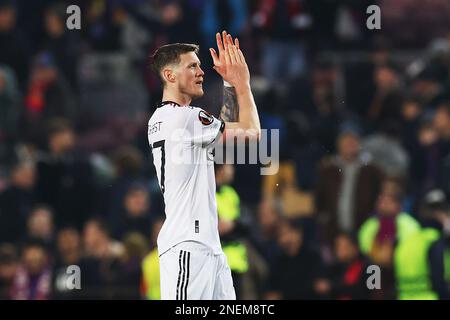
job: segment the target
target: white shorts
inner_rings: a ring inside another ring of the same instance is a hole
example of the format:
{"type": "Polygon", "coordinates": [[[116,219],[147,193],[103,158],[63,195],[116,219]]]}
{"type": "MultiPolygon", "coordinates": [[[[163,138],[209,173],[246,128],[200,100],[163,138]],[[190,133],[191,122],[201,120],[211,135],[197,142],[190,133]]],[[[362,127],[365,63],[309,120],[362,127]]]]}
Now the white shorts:
{"type": "Polygon", "coordinates": [[[236,298],[231,272],[224,254],[215,254],[206,246],[200,243],[191,241],[179,243],[161,255],[159,259],[160,263],[160,278],[161,300],[235,300],[236,298]]]}

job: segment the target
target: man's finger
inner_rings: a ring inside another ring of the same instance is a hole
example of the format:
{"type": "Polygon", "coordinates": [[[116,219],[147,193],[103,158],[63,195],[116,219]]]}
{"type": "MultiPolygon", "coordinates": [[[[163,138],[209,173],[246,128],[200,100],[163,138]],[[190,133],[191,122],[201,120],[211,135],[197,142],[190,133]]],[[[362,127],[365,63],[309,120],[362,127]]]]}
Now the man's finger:
{"type": "Polygon", "coordinates": [[[228,46],[232,46],[234,45],[232,36],[229,34],[228,33],[227,38],[228,46]]]}
{"type": "Polygon", "coordinates": [[[235,46],[238,48],[236,49],[240,49],[240,44],[238,38],[235,38],[235,46]]]}
{"type": "Polygon", "coordinates": [[[230,45],[228,48],[229,53],[230,55],[230,59],[232,64],[236,64],[238,62],[236,48],[234,45],[230,45]]]}
{"type": "Polygon", "coordinates": [[[245,64],[246,63],[245,58],[242,51],[240,49],[236,50],[238,51],[239,59],[240,57],[241,62],[245,64]]]}
{"type": "Polygon", "coordinates": [[[222,34],[223,47],[225,51],[226,51],[228,47],[227,36],[227,32],[225,31],[223,31],[222,34]]]}
{"type": "Polygon", "coordinates": [[[210,48],[210,52],[214,63],[216,66],[219,62],[219,59],[216,52],[213,48],[210,48]]]}
{"type": "Polygon", "coordinates": [[[219,34],[221,33],[217,33],[216,35],[216,39],[217,45],[219,52],[220,53],[224,51],[224,48],[221,35],[219,34]]]}

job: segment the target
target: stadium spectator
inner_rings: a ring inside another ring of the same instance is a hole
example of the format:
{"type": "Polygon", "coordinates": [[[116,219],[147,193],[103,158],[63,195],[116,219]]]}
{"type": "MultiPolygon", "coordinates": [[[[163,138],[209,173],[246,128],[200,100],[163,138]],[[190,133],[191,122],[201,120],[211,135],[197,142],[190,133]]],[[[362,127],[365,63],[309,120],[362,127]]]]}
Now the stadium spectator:
{"type": "Polygon", "coordinates": [[[282,216],[279,208],[277,208],[274,201],[262,201],[257,210],[257,225],[252,231],[251,239],[252,243],[258,252],[269,264],[272,263],[281,252],[281,250],[277,243],[276,236],[278,232],[279,220],[282,216]]]}
{"type": "Polygon", "coordinates": [[[27,222],[27,233],[26,238],[29,238],[39,240],[49,248],[51,249],[53,244],[54,238],[54,233],[53,212],[50,208],[44,205],[38,205],[31,210],[28,217],[27,222]]]}
{"type": "Polygon", "coordinates": [[[327,290],[323,292],[324,296],[331,299],[344,300],[367,300],[371,298],[370,291],[367,286],[367,275],[366,271],[369,264],[366,258],[360,252],[358,244],[357,237],[352,234],[340,232],[334,240],[334,249],[335,261],[330,267],[327,273],[329,277],[329,282],[327,290]]]}
{"type": "Polygon", "coordinates": [[[17,140],[18,128],[18,124],[20,112],[20,94],[15,75],[11,68],[5,65],[0,65],[0,171],[6,171],[6,169],[12,160],[13,149],[15,141],[17,140]]]}
{"type": "Polygon", "coordinates": [[[216,190],[217,211],[219,219],[218,223],[219,233],[223,250],[227,258],[227,261],[230,267],[237,300],[242,298],[242,280],[243,276],[248,270],[248,260],[247,249],[243,241],[249,233],[249,223],[242,213],[240,205],[240,197],[231,185],[234,178],[234,167],[230,164],[215,164],[216,190]]]}
{"type": "Polygon", "coordinates": [[[36,202],[36,197],[34,193],[34,189],[36,178],[36,168],[34,163],[30,162],[25,162],[19,161],[12,166],[10,180],[10,185],[0,195],[0,243],[5,242],[17,243],[25,237],[26,231],[26,221],[29,213],[32,207],[36,202]]]}
{"type": "Polygon", "coordinates": [[[27,41],[26,37],[19,29],[17,25],[17,8],[14,3],[14,1],[8,0],[2,0],[0,3],[0,46],[2,49],[0,53],[0,64],[4,64],[11,67],[18,79],[19,84],[22,89],[25,88],[29,70],[28,71],[29,63],[29,49],[27,46],[27,41]]]}
{"type": "Polygon", "coordinates": [[[0,300],[7,300],[11,299],[11,293],[12,286],[17,270],[19,263],[19,258],[17,250],[15,246],[11,244],[1,244],[0,247],[0,300]]]}
{"type": "Polygon", "coordinates": [[[80,290],[71,290],[67,287],[68,273],[68,266],[79,266],[82,273],[81,276],[83,276],[81,261],[83,252],[82,251],[82,246],[81,237],[78,231],[72,227],[64,227],[58,230],[56,238],[56,250],[52,275],[52,299],[64,300],[81,298],[80,290]]]}
{"type": "Polygon", "coordinates": [[[141,262],[142,262],[147,253],[147,249],[148,237],[144,237],[141,233],[131,231],[123,237],[124,254],[120,258],[118,269],[118,276],[115,282],[115,292],[114,299],[118,299],[137,300],[142,298],[141,294],[142,278],[141,262]]]}
{"type": "Polygon", "coordinates": [[[66,80],[56,67],[53,55],[47,52],[42,52],[37,55],[33,62],[27,89],[24,99],[24,107],[22,125],[21,138],[27,142],[35,144],[41,148],[45,148],[45,136],[42,129],[50,118],[55,117],[64,117],[76,125],[76,107],[75,98],[66,80]]]}
{"type": "Polygon", "coordinates": [[[149,240],[151,232],[150,202],[149,193],[143,184],[132,184],[128,189],[124,197],[123,204],[124,209],[116,221],[112,222],[113,235],[115,239],[122,239],[126,233],[131,232],[138,233],[149,240]]]}
{"type": "Polygon", "coordinates": [[[316,191],[316,205],[319,215],[318,219],[322,226],[322,238],[331,243],[338,230],[350,232],[355,232],[370,214],[374,208],[376,197],[380,190],[383,174],[379,168],[368,161],[367,157],[361,152],[360,145],[360,137],[357,131],[350,126],[345,125],[337,139],[337,145],[338,153],[331,158],[325,158],[319,168],[316,191]]]}
{"type": "Polygon", "coordinates": [[[280,223],[277,237],[278,243],[282,249],[282,253],[275,261],[273,265],[270,269],[267,286],[266,299],[317,299],[319,296],[316,290],[316,286],[319,281],[323,280],[324,274],[324,265],[320,255],[305,245],[303,241],[303,234],[302,229],[293,223],[286,220],[280,223]]]}
{"type": "Polygon", "coordinates": [[[81,262],[83,269],[82,285],[83,290],[81,294],[84,299],[111,299],[117,294],[115,284],[117,281],[120,263],[120,258],[123,254],[124,250],[123,246],[120,242],[114,241],[110,238],[108,227],[102,219],[98,218],[90,218],[85,225],[82,236],[83,240],[84,256],[81,262]]]}
{"type": "Polygon", "coordinates": [[[48,249],[39,240],[28,240],[23,246],[21,254],[21,262],[17,269],[12,288],[11,298],[14,300],[46,300],[51,298],[51,267],[48,249]]]}
{"type": "Polygon", "coordinates": [[[312,22],[312,18],[307,6],[307,2],[298,0],[293,1],[285,0],[278,1],[268,0],[260,0],[258,8],[252,19],[254,26],[262,32],[266,38],[262,47],[263,51],[261,65],[262,73],[267,80],[273,85],[281,85],[280,79],[289,80],[305,73],[307,68],[306,61],[306,46],[307,42],[305,38],[311,30],[312,22]]]}
{"type": "Polygon", "coordinates": [[[78,56],[81,50],[78,44],[80,40],[77,33],[71,32],[66,28],[66,24],[67,12],[66,14],[67,4],[55,4],[47,9],[44,15],[45,38],[41,49],[50,53],[55,59],[55,64],[64,76],[69,82],[72,88],[76,87],[77,56],[78,56]]]}
{"type": "Polygon", "coordinates": [[[446,266],[445,263],[446,240],[442,230],[449,220],[447,200],[442,190],[435,189],[428,192],[425,196],[423,200],[420,216],[422,229],[412,234],[400,241],[396,249],[394,261],[394,267],[397,285],[397,298],[401,300],[426,300],[449,299],[449,294],[445,279],[446,266]]]}
{"type": "Polygon", "coordinates": [[[38,179],[36,185],[36,191],[39,201],[52,207],[55,213],[54,221],[58,227],[64,224],[72,224],[77,227],[80,228],[92,212],[94,205],[94,179],[92,166],[87,156],[81,151],[76,148],[76,134],[68,121],[59,118],[49,121],[48,128],[48,153],[42,154],[37,164],[38,179]]]}
{"type": "Polygon", "coordinates": [[[440,105],[437,109],[433,120],[434,126],[439,134],[438,146],[439,146],[437,159],[435,159],[436,165],[440,167],[436,169],[440,178],[436,184],[443,189],[446,194],[450,195],[450,102],[447,102],[440,105]]]}
{"type": "Polygon", "coordinates": [[[403,96],[403,90],[400,79],[400,72],[397,66],[392,63],[387,63],[387,64],[376,66],[373,74],[375,87],[371,100],[367,108],[366,118],[373,124],[381,124],[385,121],[397,121],[400,117],[400,112],[403,96]]]}
{"type": "Polygon", "coordinates": [[[397,245],[412,234],[420,230],[420,226],[418,222],[407,213],[402,212],[403,189],[399,186],[393,188],[391,185],[386,185],[381,191],[376,202],[375,215],[366,220],[358,232],[358,240],[362,253],[366,255],[376,264],[381,268],[384,275],[381,281],[381,285],[382,289],[377,292],[377,298],[388,299],[393,299],[395,296],[395,279],[393,269],[393,261],[397,245]]]}

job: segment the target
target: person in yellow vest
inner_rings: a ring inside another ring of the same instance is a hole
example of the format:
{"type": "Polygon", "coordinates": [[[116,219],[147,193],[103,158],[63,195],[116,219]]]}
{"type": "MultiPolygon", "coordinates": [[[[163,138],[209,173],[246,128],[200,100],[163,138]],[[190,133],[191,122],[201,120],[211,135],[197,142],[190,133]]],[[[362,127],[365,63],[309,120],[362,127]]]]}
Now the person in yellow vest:
{"type": "Polygon", "coordinates": [[[141,293],[143,299],[152,300],[160,300],[160,280],[159,259],[157,247],[156,245],[157,237],[164,221],[162,219],[158,219],[153,223],[152,230],[152,249],[145,257],[142,262],[141,266],[142,270],[141,293]]]}
{"type": "Polygon", "coordinates": [[[241,240],[247,233],[248,229],[241,216],[240,203],[240,198],[234,188],[230,185],[234,178],[234,167],[229,164],[215,164],[216,188],[216,197],[219,222],[219,232],[222,244],[222,248],[227,258],[232,274],[237,299],[240,299],[242,292],[242,275],[248,271],[248,259],[246,247],[241,240]]]}
{"type": "Polygon", "coordinates": [[[418,299],[423,300],[450,299],[445,279],[445,269],[450,266],[445,264],[445,245],[444,230],[449,221],[448,208],[445,195],[443,191],[438,189],[428,191],[424,198],[420,210],[420,217],[422,229],[400,243],[397,248],[395,254],[395,269],[397,281],[397,286],[398,298],[404,300],[418,299]]]}
{"type": "Polygon", "coordinates": [[[416,220],[407,213],[402,211],[402,192],[400,187],[391,189],[383,189],[377,199],[375,215],[365,221],[358,232],[358,239],[360,247],[362,253],[370,258],[372,262],[379,266],[382,270],[381,289],[374,293],[374,299],[396,299],[395,283],[394,256],[396,256],[396,247],[405,239],[421,230],[420,225],[416,220]]]}

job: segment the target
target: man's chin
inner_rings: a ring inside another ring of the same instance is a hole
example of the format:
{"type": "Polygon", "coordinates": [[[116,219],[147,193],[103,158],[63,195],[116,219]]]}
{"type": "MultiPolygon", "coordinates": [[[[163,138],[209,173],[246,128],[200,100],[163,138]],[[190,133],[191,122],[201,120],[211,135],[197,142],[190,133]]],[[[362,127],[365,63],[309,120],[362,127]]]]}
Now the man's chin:
{"type": "Polygon", "coordinates": [[[196,92],[192,95],[192,99],[196,99],[201,98],[204,94],[203,88],[201,91],[196,92]]]}

